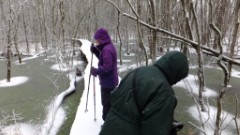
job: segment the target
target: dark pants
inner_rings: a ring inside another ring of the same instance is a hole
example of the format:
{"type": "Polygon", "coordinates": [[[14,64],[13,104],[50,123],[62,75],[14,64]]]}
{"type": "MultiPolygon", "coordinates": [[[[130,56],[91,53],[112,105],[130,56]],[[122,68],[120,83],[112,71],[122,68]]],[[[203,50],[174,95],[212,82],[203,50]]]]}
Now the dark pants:
{"type": "Polygon", "coordinates": [[[114,88],[101,88],[101,100],[103,108],[102,117],[103,120],[105,121],[107,115],[111,107],[110,99],[110,95],[114,88]]]}

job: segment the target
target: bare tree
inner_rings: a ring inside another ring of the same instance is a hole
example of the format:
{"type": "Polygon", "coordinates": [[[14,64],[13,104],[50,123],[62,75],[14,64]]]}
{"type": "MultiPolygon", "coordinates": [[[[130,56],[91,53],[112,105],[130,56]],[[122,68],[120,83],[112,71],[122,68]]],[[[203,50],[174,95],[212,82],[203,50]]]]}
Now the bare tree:
{"type": "Polygon", "coordinates": [[[233,118],[236,126],[237,134],[239,135],[240,133],[239,124],[237,119],[239,118],[239,101],[237,95],[236,98],[236,106],[235,117],[233,118]]]}
{"type": "Polygon", "coordinates": [[[94,0],[93,1],[92,5],[93,3],[93,10],[94,22],[95,26],[94,24],[94,30],[97,30],[98,28],[98,22],[97,9],[97,2],[98,1],[94,0]]]}
{"type": "Polygon", "coordinates": [[[117,28],[118,37],[120,42],[120,46],[119,44],[120,48],[119,51],[120,65],[122,65],[122,43],[123,45],[122,40],[120,32],[120,28],[121,16],[121,11],[119,7],[113,2],[108,0],[105,0],[110,3],[116,8],[118,15],[117,16],[117,20],[118,20],[116,28],[117,28]]]}
{"type": "MultiPolygon", "coordinates": [[[[157,31],[153,30],[150,29],[151,36],[151,40],[149,41],[152,41],[149,46],[150,46],[150,55],[153,62],[157,61],[156,60],[156,52],[157,36],[157,31]]],[[[150,17],[150,24],[155,27],[156,25],[156,1],[154,0],[149,0],[148,3],[149,1],[149,7],[151,19],[150,17]]]]}
{"type": "Polygon", "coordinates": [[[15,12],[15,21],[12,23],[15,24],[14,32],[13,36],[14,35],[13,39],[14,37],[14,44],[16,52],[17,57],[18,55],[18,60],[20,64],[22,63],[21,56],[20,51],[19,53],[18,40],[18,34],[19,28],[18,27],[20,18],[20,14],[16,14],[15,12]]]}
{"type": "Polygon", "coordinates": [[[140,18],[139,13],[141,11],[140,8],[141,10],[140,3],[138,5],[138,13],[134,8],[132,4],[131,4],[129,0],[127,0],[127,1],[135,15],[136,16],[137,24],[138,39],[138,43],[140,48],[142,49],[144,53],[146,66],[148,65],[148,57],[147,52],[143,43],[142,35],[141,31],[140,20],[139,22],[140,18]]]}
{"type": "Polygon", "coordinates": [[[42,0],[35,0],[37,1],[37,5],[34,5],[37,7],[38,21],[39,23],[40,37],[41,44],[45,51],[46,57],[47,55],[48,44],[47,40],[46,21],[45,14],[44,9],[45,11],[44,5],[44,1],[42,0]]]}
{"type": "MultiPolygon", "coordinates": [[[[219,67],[221,67],[224,73],[224,82],[222,87],[219,91],[219,95],[217,99],[217,112],[216,121],[215,125],[216,125],[214,133],[214,135],[221,135],[222,130],[221,126],[222,128],[223,118],[222,120],[223,103],[223,97],[225,94],[228,88],[227,85],[228,87],[230,77],[229,75],[229,71],[227,67],[223,61],[222,62],[223,54],[222,37],[223,35],[220,29],[213,23],[213,19],[210,20],[211,24],[210,25],[213,30],[216,34],[215,44],[217,44],[219,49],[218,63],[219,67]]],[[[211,18],[213,18],[213,16],[212,1],[210,0],[209,5],[210,3],[210,12],[211,18]]]]}
{"type": "MultiPolygon", "coordinates": [[[[240,5],[240,1],[236,1],[236,3],[233,14],[234,14],[233,16],[234,20],[233,21],[235,24],[233,28],[232,41],[231,46],[230,44],[230,48],[229,57],[232,58],[234,57],[237,43],[237,40],[239,36],[238,32],[239,30],[239,15],[240,5]]],[[[229,61],[228,67],[229,73],[230,71],[229,76],[230,79],[232,67],[232,63],[230,62],[229,61]]]]}
{"type": "Polygon", "coordinates": [[[200,31],[199,20],[197,18],[196,11],[194,9],[193,1],[190,2],[191,8],[195,22],[197,42],[199,43],[198,47],[196,49],[198,61],[198,72],[199,88],[199,103],[201,107],[202,112],[203,111],[206,111],[206,109],[204,105],[203,96],[203,92],[205,92],[205,88],[204,73],[203,62],[202,49],[200,45],[202,40],[200,35],[201,35],[200,31]]]}
{"type": "MultiPolygon", "coordinates": [[[[185,45],[188,45],[194,48],[196,48],[198,45],[198,43],[196,42],[181,36],[173,33],[169,31],[156,27],[154,27],[145,22],[141,20],[139,20],[140,24],[141,24],[146,27],[150,29],[153,29],[157,31],[158,32],[164,33],[167,34],[172,37],[178,39],[176,40],[180,40],[181,42],[188,43],[185,45]]],[[[214,49],[207,47],[203,45],[200,45],[203,51],[203,53],[214,56],[215,57],[217,57],[219,54],[219,52],[214,49]]],[[[240,65],[240,62],[238,60],[230,58],[227,56],[223,55],[222,60],[227,62],[229,61],[236,65],[240,65]]],[[[123,14],[123,15],[131,19],[136,21],[137,20],[136,17],[130,15],[126,13],[123,14]]]]}
{"type": "Polygon", "coordinates": [[[11,49],[12,43],[12,21],[13,23],[12,13],[11,0],[9,2],[9,16],[7,21],[8,23],[7,39],[7,82],[10,82],[11,80],[11,57],[12,53],[11,49]]]}
{"type": "Polygon", "coordinates": [[[26,20],[24,10],[23,8],[25,7],[21,6],[22,10],[22,18],[24,30],[25,38],[26,46],[28,55],[30,52],[28,38],[27,23],[26,20]]]}
{"type": "Polygon", "coordinates": [[[60,39],[62,42],[62,50],[63,48],[62,52],[64,52],[65,54],[66,50],[64,42],[65,44],[65,25],[64,27],[65,19],[65,14],[64,5],[64,1],[62,0],[59,1],[59,6],[60,20],[60,25],[59,29],[61,30],[59,30],[61,34],[60,35],[60,39]]]}
{"type": "Polygon", "coordinates": [[[219,91],[219,95],[217,99],[217,110],[216,123],[216,127],[214,133],[214,135],[221,135],[222,129],[221,131],[222,123],[223,121],[221,115],[222,117],[223,103],[223,97],[227,89],[227,87],[229,83],[229,72],[225,64],[223,63],[222,58],[223,54],[223,50],[221,41],[221,37],[222,35],[219,29],[213,24],[211,24],[211,26],[215,32],[219,35],[218,39],[218,43],[217,43],[220,50],[220,53],[218,59],[218,63],[220,67],[221,67],[224,72],[224,83],[223,88],[219,91]]]}

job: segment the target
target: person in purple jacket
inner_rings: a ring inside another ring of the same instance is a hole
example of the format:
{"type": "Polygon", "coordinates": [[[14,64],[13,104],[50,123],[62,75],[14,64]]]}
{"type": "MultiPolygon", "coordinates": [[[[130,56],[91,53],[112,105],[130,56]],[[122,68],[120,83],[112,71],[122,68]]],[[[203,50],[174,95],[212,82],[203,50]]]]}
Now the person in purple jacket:
{"type": "Polygon", "coordinates": [[[101,100],[103,108],[103,111],[102,118],[105,122],[105,119],[111,107],[110,100],[110,95],[113,90],[118,84],[118,80],[117,63],[117,53],[115,48],[108,33],[106,29],[102,28],[100,28],[95,32],[94,37],[95,40],[97,45],[95,47],[92,43],[92,45],[90,49],[92,53],[94,53],[99,60],[98,64],[98,68],[91,67],[91,74],[94,76],[99,76],[100,83],[101,89],[101,100]]]}

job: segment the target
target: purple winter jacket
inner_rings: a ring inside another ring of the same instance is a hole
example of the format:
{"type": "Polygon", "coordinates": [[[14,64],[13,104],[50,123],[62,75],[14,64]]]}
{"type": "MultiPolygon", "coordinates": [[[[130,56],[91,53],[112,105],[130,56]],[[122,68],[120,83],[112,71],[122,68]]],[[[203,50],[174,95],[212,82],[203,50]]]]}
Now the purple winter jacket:
{"type": "Polygon", "coordinates": [[[115,48],[112,42],[108,33],[105,29],[101,28],[97,30],[94,35],[94,39],[99,41],[100,44],[95,47],[93,52],[97,57],[99,60],[97,72],[98,77],[99,75],[100,84],[102,88],[113,88],[117,86],[118,85],[118,81],[117,62],[117,53],[115,48]]]}

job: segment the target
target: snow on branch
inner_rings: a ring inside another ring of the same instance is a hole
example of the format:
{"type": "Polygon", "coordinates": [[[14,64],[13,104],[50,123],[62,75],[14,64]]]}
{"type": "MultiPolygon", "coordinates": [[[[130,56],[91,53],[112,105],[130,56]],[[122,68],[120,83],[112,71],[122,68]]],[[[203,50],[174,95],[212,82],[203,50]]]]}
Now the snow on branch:
{"type": "MultiPolygon", "coordinates": [[[[161,32],[168,35],[180,40],[181,40],[188,43],[194,48],[195,48],[199,45],[198,43],[183,37],[179,35],[173,33],[169,31],[156,27],[153,26],[141,20],[139,20],[140,24],[150,29],[155,30],[159,32],[161,32]]],[[[211,53],[213,56],[217,57],[219,56],[219,52],[218,51],[213,49],[206,46],[200,45],[200,46],[204,51],[203,50],[204,54],[206,50],[207,52],[211,53]]],[[[224,61],[231,62],[236,65],[240,66],[240,61],[239,61],[235,59],[230,58],[224,55],[222,57],[223,62],[224,61]]],[[[131,19],[136,21],[137,19],[137,18],[130,15],[126,13],[124,13],[123,16],[125,16],[131,19]]]]}

